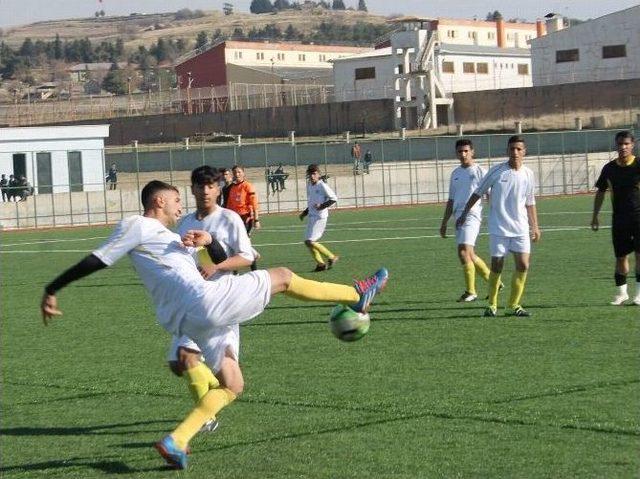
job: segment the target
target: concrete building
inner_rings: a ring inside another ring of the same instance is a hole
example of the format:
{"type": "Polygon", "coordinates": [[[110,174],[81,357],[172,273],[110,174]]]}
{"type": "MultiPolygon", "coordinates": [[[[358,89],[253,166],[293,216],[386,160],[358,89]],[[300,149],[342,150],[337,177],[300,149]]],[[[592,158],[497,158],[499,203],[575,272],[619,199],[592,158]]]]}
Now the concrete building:
{"type": "Polygon", "coordinates": [[[105,182],[104,159],[104,139],[109,136],[109,125],[75,125],[64,126],[0,128],[0,174],[20,176],[24,175],[35,189],[35,194],[56,193],[74,191],[103,191],[105,182]]]}
{"type": "Polygon", "coordinates": [[[505,23],[502,19],[496,22],[444,19],[433,20],[414,17],[406,17],[394,21],[400,25],[374,51],[334,60],[334,80],[336,101],[390,98],[395,100],[397,126],[435,128],[440,123],[453,122],[452,94],[458,92],[531,86],[531,62],[527,41],[534,36],[544,34],[544,26],[541,21],[534,24],[505,23]]]}
{"type": "Polygon", "coordinates": [[[285,83],[312,84],[330,84],[332,79],[332,67],[331,60],[360,53],[372,49],[368,48],[321,45],[313,45],[297,43],[281,43],[238,41],[222,41],[194,51],[179,59],[175,67],[179,88],[196,88],[227,87],[233,83],[256,84],[278,84],[285,83]]]}
{"type": "Polygon", "coordinates": [[[537,38],[531,39],[533,86],[609,80],[623,80],[640,78],[640,4],[627,9],[612,13],[565,29],[563,19],[558,16],[552,16],[547,21],[547,35],[537,38]]]}

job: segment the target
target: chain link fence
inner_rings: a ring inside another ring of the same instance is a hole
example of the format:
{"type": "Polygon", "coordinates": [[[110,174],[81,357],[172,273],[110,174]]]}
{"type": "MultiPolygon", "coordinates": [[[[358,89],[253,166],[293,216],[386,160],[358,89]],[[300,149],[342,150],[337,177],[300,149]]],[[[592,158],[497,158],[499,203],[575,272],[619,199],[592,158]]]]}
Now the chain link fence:
{"type": "MultiPolygon", "coordinates": [[[[78,179],[88,176],[69,170],[70,181],[53,184],[39,184],[31,179],[36,193],[22,201],[0,203],[0,225],[4,228],[32,228],[113,223],[126,216],[142,212],[139,200],[141,188],[152,178],[168,182],[180,188],[186,213],[196,208],[189,189],[190,170],[206,164],[220,169],[238,164],[244,166],[248,181],[256,185],[263,214],[301,211],[306,205],[305,171],[308,164],[319,164],[327,181],[339,196],[338,208],[420,204],[447,201],[449,174],[459,164],[455,152],[456,136],[419,138],[339,141],[307,143],[264,143],[213,146],[205,144],[169,148],[146,146],[105,149],[100,173],[105,182],[96,183],[81,183],[78,179]],[[117,169],[117,183],[106,181],[111,164],[117,169]],[[355,159],[351,153],[355,141],[360,144],[361,156],[355,159]]],[[[591,189],[602,166],[616,156],[614,137],[617,129],[524,134],[528,149],[525,163],[534,171],[538,185],[537,195],[566,195],[586,192],[591,189]]],[[[474,143],[477,162],[487,167],[506,160],[507,133],[487,135],[467,135],[474,143]]],[[[38,177],[37,164],[32,169],[38,177]]]]}

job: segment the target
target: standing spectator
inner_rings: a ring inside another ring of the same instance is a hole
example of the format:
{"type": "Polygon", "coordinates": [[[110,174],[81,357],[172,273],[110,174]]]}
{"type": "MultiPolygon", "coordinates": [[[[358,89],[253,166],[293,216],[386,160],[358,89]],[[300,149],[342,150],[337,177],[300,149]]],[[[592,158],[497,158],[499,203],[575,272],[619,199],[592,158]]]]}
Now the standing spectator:
{"type": "Polygon", "coordinates": [[[633,303],[640,306],[640,161],[633,154],[635,139],[632,133],[628,131],[621,131],[616,134],[615,139],[617,145],[618,157],[604,165],[596,184],[597,191],[595,195],[591,225],[592,230],[597,231],[599,227],[598,216],[607,190],[611,190],[612,208],[613,212],[611,233],[615,260],[614,278],[617,291],[610,304],[615,306],[624,305],[629,298],[627,287],[627,276],[630,271],[629,255],[634,252],[635,260],[636,288],[633,303]]]}
{"type": "Polygon", "coordinates": [[[233,183],[233,176],[231,170],[228,168],[222,168],[221,172],[223,176],[223,184],[221,188],[221,193],[219,199],[219,205],[226,208],[228,202],[229,192],[233,183]]]}
{"type": "MultiPolygon", "coordinates": [[[[225,207],[234,211],[240,215],[245,225],[248,234],[251,234],[253,229],[259,230],[261,228],[259,216],[259,210],[257,194],[253,185],[245,180],[245,172],[243,166],[235,165],[232,169],[234,181],[229,190],[225,207]]],[[[251,265],[251,270],[254,271],[258,268],[255,260],[251,265]]]]}
{"type": "Polygon", "coordinates": [[[373,161],[372,154],[370,150],[367,150],[364,156],[364,173],[369,174],[370,165],[373,161]]]}
{"type": "Polygon", "coordinates": [[[284,172],[283,168],[282,163],[280,163],[277,168],[274,172],[274,178],[276,179],[277,183],[277,190],[281,192],[282,191],[286,189],[285,186],[285,181],[289,175],[288,174],[284,172]]]}
{"type": "Polygon", "coordinates": [[[116,190],[117,186],[117,168],[115,163],[113,163],[110,168],[107,175],[106,180],[107,183],[110,183],[109,188],[109,190],[116,190]]]}
{"type": "Polygon", "coordinates": [[[20,201],[26,201],[27,197],[33,195],[34,190],[32,186],[24,175],[21,175],[19,183],[19,189],[20,201]]]}
{"type": "Polygon", "coordinates": [[[277,190],[277,180],[274,174],[268,166],[265,170],[265,178],[267,182],[267,196],[269,193],[269,189],[271,190],[271,194],[274,196],[277,190]]]}
{"type": "Polygon", "coordinates": [[[15,200],[19,195],[19,182],[17,178],[13,175],[10,175],[8,193],[9,201],[17,201],[15,200]]]}
{"type": "Polygon", "coordinates": [[[2,201],[4,202],[8,201],[8,190],[9,182],[5,174],[2,174],[0,180],[0,189],[2,197],[2,201]]]}
{"type": "Polygon", "coordinates": [[[355,174],[359,174],[360,163],[361,153],[361,147],[357,140],[351,149],[351,155],[353,163],[354,173],[355,174]]]}

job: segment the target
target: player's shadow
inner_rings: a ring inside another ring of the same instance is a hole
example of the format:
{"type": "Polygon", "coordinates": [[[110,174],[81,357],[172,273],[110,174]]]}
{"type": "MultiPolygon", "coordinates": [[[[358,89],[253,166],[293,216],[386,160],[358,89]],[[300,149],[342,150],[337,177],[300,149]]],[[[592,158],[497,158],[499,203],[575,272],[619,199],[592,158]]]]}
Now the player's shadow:
{"type": "MultiPolygon", "coordinates": [[[[78,427],[80,426],[64,427],[26,427],[0,428],[0,435],[13,436],[70,436],[93,435],[127,435],[134,431],[138,431],[138,426],[145,426],[155,424],[175,424],[175,419],[169,419],[165,420],[141,421],[136,422],[78,427]]],[[[150,432],[146,428],[145,431],[150,432]]]]}
{"type": "Polygon", "coordinates": [[[107,460],[95,461],[91,458],[80,458],[79,457],[66,459],[35,463],[23,464],[12,466],[0,466],[0,473],[23,472],[40,472],[44,474],[48,471],[57,469],[61,472],[66,469],[76,469],[84,467],[101,471],[108,474],[125,474],[130,475],[148,472],[155,472],[173,470],[169,465],[147,468],[134,468],[123,462],[118,460],[107,460]]]}

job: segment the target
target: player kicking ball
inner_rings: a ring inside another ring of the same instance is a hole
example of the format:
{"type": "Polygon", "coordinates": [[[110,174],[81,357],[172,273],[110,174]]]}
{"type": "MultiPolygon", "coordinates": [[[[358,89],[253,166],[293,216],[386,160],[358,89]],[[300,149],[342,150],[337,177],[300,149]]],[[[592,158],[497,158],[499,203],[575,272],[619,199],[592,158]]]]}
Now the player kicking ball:
{"type": "MultiPolygon", "coordinates": [[[[446,205],[440,229],[441,238],[446,238],[447,224],[452,214],[456,220],[460,217],[469,198],[476,189],[485,175],[487,170],[475,163],[473,143],[467,139],[460,139],[455,143],[456,153],[461,164],[451,172],[449,191],[449,198],[446,205]]],[[[465,290],[457,302],[471,302],[477,300],[476,283],[476,271],[487,282],[489,278],[490,271],[483,259],[475,253],[475,245],[480,229],[482,218],[482,200],[480,199],[468,212],[465,223],[456,229],[456,237],[458,257],[462,266],[465,280],[465,290]]]]}
{"type": "MultiPolygon", "coordinates": [[[[46,286],[41,303],[41,313],[46,326],[54,316],[62,315],[57,302],[57,292],[70,283],[113,264],[127,254],[155,305],[157,320],[163,328],[173,335],[187,335],[205,352],[220,329],[249,321],[262,312],[274,294],[282,293],[302,300],[349,304],[357,312],[367,312],[374,298],[386,285],[389,272],[384,268],[352,286],[303,279],[284,267],[253,271],[239,276],[227,275],[213,281],[205,281],[192,258],[196,248],[201,246],[210,248],[213,240],[209,232],[191,229],[182,237],[168,229],[176,224],[182,213],[181,199],[177,187],[155,180],[148,183],[140,194],[145,213],[123,219],[104,244],[59,276],[46,286]]],[[[176,429],[156,444],[156,449],[171,466],[181,469],[187,468],[187,452],[189,442],[206,422],[236,398],[236,393],[225,387],[208,390],[185,419],[176,429]]]]}
{"type": "Polygon", "coordinates": [[[340,258],[319,242],[325,231],[328,219],[328,208],[337,202],[337,197],[333,190],[322,180],[319,166],[312,164],[308,166],[306,173],[308,179],[307,190],[307,199],[308,207],[299,215],[300,221],[308,216],[308,220],[305,238],[305,243],[316,263],[316,267],[313,272],[324,271],[331,268],[340,258]]]}

